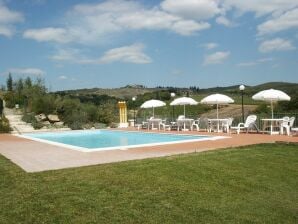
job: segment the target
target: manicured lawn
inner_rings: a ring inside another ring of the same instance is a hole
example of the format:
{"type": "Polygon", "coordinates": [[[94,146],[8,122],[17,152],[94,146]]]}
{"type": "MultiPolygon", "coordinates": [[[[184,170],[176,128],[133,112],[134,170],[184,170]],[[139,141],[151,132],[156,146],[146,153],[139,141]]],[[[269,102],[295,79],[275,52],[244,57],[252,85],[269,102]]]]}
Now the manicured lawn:
{"type": "Polygon", "coordinates": [[[0,223],[147,223],[298,223],[298,149],[297,145],[268,144],[242,148],[192,154],[162,158],[128,162],[30,174],[26,173],[3,157],[0,157],[0,223]]]}

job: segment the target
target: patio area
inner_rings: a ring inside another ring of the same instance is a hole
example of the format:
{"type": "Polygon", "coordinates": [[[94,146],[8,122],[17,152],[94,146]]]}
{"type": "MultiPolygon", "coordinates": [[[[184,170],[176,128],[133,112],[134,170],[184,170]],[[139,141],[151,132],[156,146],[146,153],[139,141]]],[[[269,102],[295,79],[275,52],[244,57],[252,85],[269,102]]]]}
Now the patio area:
{"type": "Polygon", "coordinates": [[[229,136],[230,138],[221,139],[213,141],[208,140],[197,142],[155,146],[146,147],[124,150],[114,150],[90,152],[87,153],[65,148],[25,139],[8,134],[0,135],[0,153],[27,172],[35,172],[85,166],[100,164],[111,163],[123,161],[144,159],[148,158],[168,156],[187,153],[200,152],[227,148],[232,147],[244,146],[263,143],[288,142],[298,143],[298,137],[294,136],[257,134],[238,134],[213,133],[199,132],[195,131],[191,132],[189,130],[188,134],[225,136],[229,136]]]}

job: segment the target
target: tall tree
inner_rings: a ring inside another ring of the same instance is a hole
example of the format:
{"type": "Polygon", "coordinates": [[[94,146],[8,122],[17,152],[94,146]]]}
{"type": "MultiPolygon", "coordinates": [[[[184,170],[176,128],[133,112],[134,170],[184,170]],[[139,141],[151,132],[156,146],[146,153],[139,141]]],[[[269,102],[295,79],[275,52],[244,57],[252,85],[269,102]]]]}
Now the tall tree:
{"type": "Polygon", "coordinates": [[[7,79],[7,89],[8,91],[12,91],[13,89],[13,80],[10,72],[7,79]]]}
{"type": "Polygon", "coordinates": [[[30,77],[27,77],[25,80],[25,88],[31,88],[32,86],[32,81],[30,77]]]}
{"type": "Polygon", "coordinates": [[[1,117],[3,112],[4,106],[3,105],[3,101],[0,97],[0,115],[1,117]]]}

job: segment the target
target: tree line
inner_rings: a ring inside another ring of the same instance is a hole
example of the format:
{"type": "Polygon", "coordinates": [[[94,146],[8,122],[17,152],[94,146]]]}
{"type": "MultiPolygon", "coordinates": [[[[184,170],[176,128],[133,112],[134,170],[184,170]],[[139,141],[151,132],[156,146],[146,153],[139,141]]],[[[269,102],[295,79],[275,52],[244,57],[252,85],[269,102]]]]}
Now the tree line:
{"type": "MultiPolygon", "coordinates": [[[[97,102],[96,104],[90,100],[84,98],[76,97],[69,95],[62,95],[54,93],[50,93],[46,87],[43,80],[38,78],[35,81],[28,77],[24,79],[20,78],[14,81],[10,73],[6,82],[6,90],[3,97],[8,108],[13,108],[17,103],[23,112],[27,121],[30,121],[36,124],[35,115],[42,113],[46,115],[53,114],[58,115],[61,120],[68,126],[73,129],[89,128],[93,126],[99,126],[110,125],[118,119],[117,99],[104,96],[102,101],[97,98],[97,102]]],[[[38,128],[42,127],[42,123],[35,126],[38,128]]]]}

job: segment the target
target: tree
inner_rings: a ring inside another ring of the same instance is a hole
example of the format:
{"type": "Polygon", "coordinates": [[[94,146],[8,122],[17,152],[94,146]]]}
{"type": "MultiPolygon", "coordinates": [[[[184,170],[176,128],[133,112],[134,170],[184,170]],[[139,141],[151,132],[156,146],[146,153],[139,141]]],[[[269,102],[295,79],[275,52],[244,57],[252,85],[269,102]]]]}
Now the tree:
{"type": "Polygon", "coordinates": [[[22,102],[22,95],[21,97],[24,88],[23,79],[20,78],[16,83],[16,90],[18,98],[19,104],[22,102]]]}
{"type": "Polygon", "coordinates": [[[3,110],[3,101],[0,97],[0,116],[2,116],[3,110]]]}
{"type": "Polygon", "coordinates": [[[13,91],[13,80],[10,72],[7,79],[7,90],[9,91],[13,91]]]}
{"type": "Polygon", "coordinates": [[[31,88],[32,86],[32,81],[30,77],[27,77],[25,80],[24,86],[26,87],[24,88],[31,88]]]}

